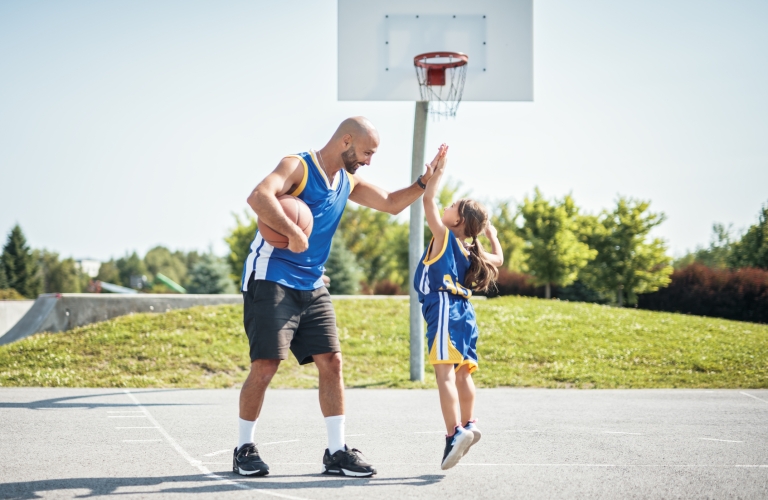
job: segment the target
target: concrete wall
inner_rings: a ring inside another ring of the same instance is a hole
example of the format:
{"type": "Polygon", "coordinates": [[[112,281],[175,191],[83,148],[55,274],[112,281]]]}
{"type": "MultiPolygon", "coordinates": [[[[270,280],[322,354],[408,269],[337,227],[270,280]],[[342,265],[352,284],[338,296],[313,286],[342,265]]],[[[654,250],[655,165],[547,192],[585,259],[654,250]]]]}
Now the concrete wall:
{"type": "Polygon", "coordinates": [[[8,331],[27,313],[34,303],[34,300],[4,300],[0,302],[0,338],[8,331]]]}

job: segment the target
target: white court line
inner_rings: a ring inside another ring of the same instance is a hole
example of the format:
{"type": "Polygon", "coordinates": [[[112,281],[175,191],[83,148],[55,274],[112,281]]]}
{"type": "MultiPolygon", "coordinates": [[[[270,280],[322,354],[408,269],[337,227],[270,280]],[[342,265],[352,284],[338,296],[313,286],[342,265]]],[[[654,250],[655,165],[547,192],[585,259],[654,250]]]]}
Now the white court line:
{"type": "Polygon", "coordinates": [[[420,432],[414,432],[414,434],[423,434],[440,433],[445,433],[445,431],[422,431],[420,432]]]}
{"type": "Polygon", "coordinates": [[[146,415],[132,415],[130,416],[120,415],[118,416],[108,416],[108,418],[146,418],[146,415]]]}
{"type": "Polygon", "coordinates": [[[740,392],[740,394],[750,397],[763,402],[768,403],[768,400],[765,400],[757,397],[753,395],[749,394],[745,392],[740,392]]]}
{"type": "Polygon", "coordinates": [[[294,440],[290,440],[284,441],[270,442],[257,444],[260,446],[267,445],[279,444],[286,443],[297,442],[300,440],[296,439],[294,440]]]}
{"type": "Polygon", "coordinates": [[[257,492],[265,495],[294,500],[307,500],[307,499],[269,491],[262,489],[253,487],[245,483],[241,483],[213,473],[199,461],[190,456],[172,437],[147,410],[129,390],[124,390],[125,393],[157,428],[166,439],[169,444],[191,465],[196,468],[207,477],[211,479],[215,479],[225,484],[248,490],[257,492]]]}
{"type": "Polygon", "coordinates": [[[541,432],[543,431],[535,430],[507,430],[504,432],[509,432],[528,433],[536,433],[541,432]]]}
{"type": "Polygon", "coordinates": [[[146,440],[124,440],[121,442],[160,442],[163,440],[159,439],[150,439],[146,440]]]}
{"type": "Polygon", "coordinates": [[[698,438],[701,440],[705,440],[721,442],[744,443],[742,442],[744,441],[728,440],[719,439],[709,438],[698,438]]]}
{"type": "Polygon", "coordinates": [[[613,431],[604,431],[604,433],[613,434],[617,434],[636,435],[642,435],[644,434],[638,433],[627,432],[613,431]]]}
{"type": "Polygon", "coordinates": [[[158,427],[150,426],[148,427],[114,427],[117,429],[155,429],[158,427]]]}
{"type": "Polygon", "coordinates": [[[346,435],[346,437],[354,437],[365,436],[365,434],[350,434],[346,435]]]}
{"type": "MultiPolygon", "coordinates": [[[[209,453],[202,456],[209,457],[210,457],[226,453],[230,452],[232,450],[226,449],[222,450],[220,450],[210,453],[209,453]]],[[[205,463],[207,462],[203,462],[201,463],[205,463]]]]}
{"type": "Polygon", "coordinates": [[[139,410],[120,410],[118,411],[107,411],[107,413],[144,413],[139,410]]]}

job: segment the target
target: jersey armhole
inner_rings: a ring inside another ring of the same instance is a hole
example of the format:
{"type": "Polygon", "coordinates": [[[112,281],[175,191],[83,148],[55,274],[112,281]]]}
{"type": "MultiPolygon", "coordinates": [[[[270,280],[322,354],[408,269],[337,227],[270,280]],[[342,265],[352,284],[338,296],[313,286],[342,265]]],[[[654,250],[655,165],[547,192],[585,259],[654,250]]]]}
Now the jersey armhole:
{"type": "Polygon", "coordinates": [[[302,193],[306,186],[308,178],[308,166],[305,160],[301,156],[297,155],[289,155],[285,158],[296,158],[300,160],[303,166],[304,171],[302,180],[298,186],[293,192],[289,193],[292,196],[298,197],[302,193]]]}
{"type": "Polygon", "coordinates": [[[438,255],[431,259],[429,259],[429,254],[430,256],[432,246],[434,243],[434,236],[431,242],[426,256],[423,262],[426,265],[430,265],[440,259],[444,254],[446,250],[449,239],[449,235],[450,231],[448,228],[445,228],[445,235],[441,250],[438,255]]]}

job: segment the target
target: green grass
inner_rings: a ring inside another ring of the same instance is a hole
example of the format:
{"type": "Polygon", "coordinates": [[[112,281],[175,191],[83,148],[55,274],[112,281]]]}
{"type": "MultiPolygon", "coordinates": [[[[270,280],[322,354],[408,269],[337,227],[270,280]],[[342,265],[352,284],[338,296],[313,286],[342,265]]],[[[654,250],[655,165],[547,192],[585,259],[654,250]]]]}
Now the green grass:
{"type": "MultiPolygon", "coordinates": [[[[615,388],[683,387],[692,388],[768,388],[768,326],[709,318],[515,297],[475,302],[480,330],[480,369],[474,377],[480,387],[515,386],[546,387],[615,388]]],[[[0,348],[0,386],[135,387],[182,387],[211,388],[240,386],[249,366],[247,341],[242,329],[242,308],[238,306],[202,307],[162,314],[138,314],[55,334],[41,334],[0,348]]],[[[408,381],[408,303],[401,300],[342,300],[335,302],[344,359],[345,381],[348,387],[435,387],[430,366],[424,385],[408,381]]],[[[316,388],[317,377],[314,365],[300,367],[292,358],[283,363],[271,387],[316,388]]]]}

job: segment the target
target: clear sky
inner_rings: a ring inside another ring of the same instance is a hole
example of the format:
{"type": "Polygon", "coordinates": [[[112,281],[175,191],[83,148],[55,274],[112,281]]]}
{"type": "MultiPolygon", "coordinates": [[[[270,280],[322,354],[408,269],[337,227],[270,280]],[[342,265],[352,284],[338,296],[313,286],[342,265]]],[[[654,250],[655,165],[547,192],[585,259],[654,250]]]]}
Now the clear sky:
{"type": "MultiPolygon", "coordinates": [[[[222,239],[252,188],[286,154],[322,147],[343,117],[365,114],[379,129],[383,140],[371,166],[359,170],[364,177],[392,190],[409,183],[414,103],[337,102],[336,97],[336,4],[335,0],[239,1],[65,1],[3,0],[0,4],[0,231],[5,234],[18,221],[33,247],[59,251],[63,256],[107,258],[135,250],[143,254],[157,243],[177,249],[227,251],[222,239]]],[[[658,230],[675,256],[709,240],[712,222],[732,223],[739,229],[754,223],[768,192],[768,1],[547,0],[534,2],[534,103],[462,103],[457,119],[429,124],[428,152],[444,141],[452,145],[448,174],[481,200],[521,199],[538,185],[549,198],[570,193],[588,213],[610,207],[619,194],[648,200],[669,218],[658,230]]]]}

